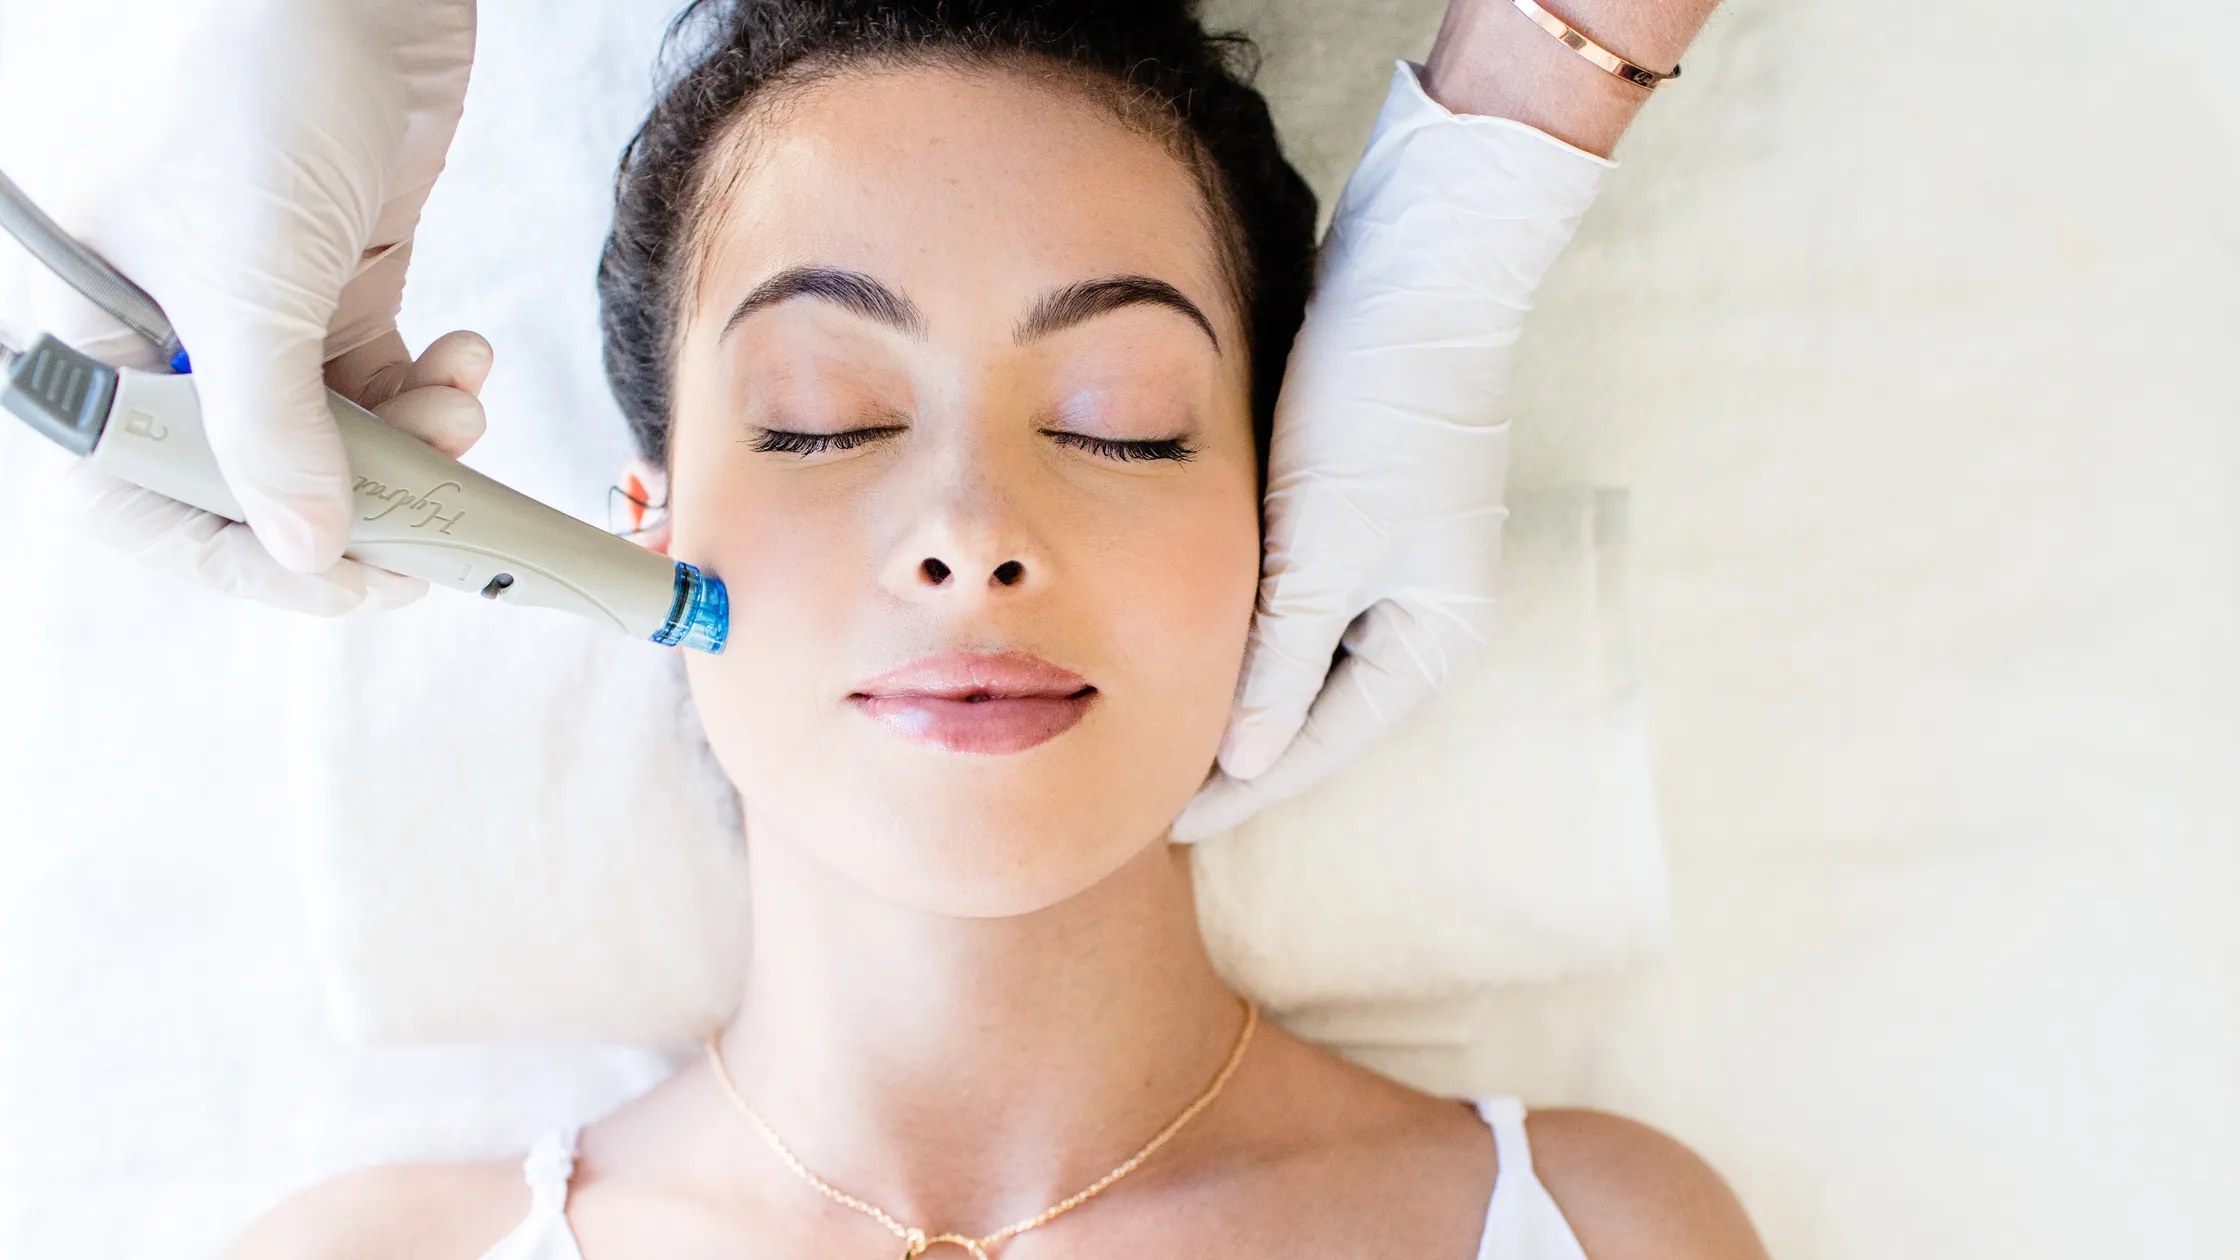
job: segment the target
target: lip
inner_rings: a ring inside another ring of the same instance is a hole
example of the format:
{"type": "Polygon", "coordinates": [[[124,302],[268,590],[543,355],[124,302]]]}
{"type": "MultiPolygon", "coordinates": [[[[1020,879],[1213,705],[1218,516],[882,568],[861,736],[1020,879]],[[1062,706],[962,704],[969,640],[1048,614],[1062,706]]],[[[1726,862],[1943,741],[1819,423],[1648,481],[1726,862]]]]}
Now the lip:
{"type": "Polygon", "coordinates": [[[960,753],[998,755],[1021,752],[1047,742],[1078,724],[1100,694],[1082,676],[1024,652],[948,653],[924,658],[863,682],[847,699],[857,710],[901,737],[960,753]]]}

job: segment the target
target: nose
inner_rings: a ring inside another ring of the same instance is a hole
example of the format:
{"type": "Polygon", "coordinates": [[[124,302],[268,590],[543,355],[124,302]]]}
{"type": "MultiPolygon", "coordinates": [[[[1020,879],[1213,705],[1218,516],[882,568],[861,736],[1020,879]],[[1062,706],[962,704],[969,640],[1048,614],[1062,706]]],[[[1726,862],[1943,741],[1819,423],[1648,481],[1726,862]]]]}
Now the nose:
{"type": "Polygon", "coordinates": [[[1045,589],[1054,578],[1054,559],[1016,496],[994,482],[991,469],[958,469],[940,485],[927,486],[881,566],[881,584],[895,595],[914,602],[937,600],[945,602],[998,598],[1014,599],[1045,589]]]}

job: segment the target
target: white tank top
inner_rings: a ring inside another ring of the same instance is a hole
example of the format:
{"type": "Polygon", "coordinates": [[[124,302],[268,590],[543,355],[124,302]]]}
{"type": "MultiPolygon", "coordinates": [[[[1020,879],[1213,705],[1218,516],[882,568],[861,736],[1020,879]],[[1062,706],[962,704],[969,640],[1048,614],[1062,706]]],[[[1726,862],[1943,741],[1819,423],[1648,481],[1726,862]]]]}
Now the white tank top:
{"type": "MultiPolygon", "coordinates": [[[[1587,1260],[1584,1253],[1557,1205],[1534,1174],[1524,1121],[1525,1107],[1515,1098],[1493,1097],[1476,1101],[1477,1112],[1494,1133],[1499,1166],[1475,1260],[1587,1260]]],[[[571,1127],[538,1142],[524,1162],[524,1176],[533,1196],[527,1219],[486,1253],[481,1260],[584,1260],[564,1212],[574,1160],[577,1131],[571,1127]]]]}

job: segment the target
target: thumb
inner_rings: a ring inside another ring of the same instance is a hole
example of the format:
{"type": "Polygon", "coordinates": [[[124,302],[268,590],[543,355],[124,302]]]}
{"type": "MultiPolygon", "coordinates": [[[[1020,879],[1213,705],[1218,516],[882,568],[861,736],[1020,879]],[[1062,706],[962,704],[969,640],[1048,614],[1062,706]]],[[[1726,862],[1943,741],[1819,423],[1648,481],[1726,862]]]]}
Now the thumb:
{"type": "Polygon", "coordinates": [[[1333,655],[1357,610],[1341,592],[1317,585],[1313,570],[1288,569],[1270,574],[1261,610],[1255,617],[1230,726],[1225,735],[1219,757],[1222,770],[1239,779],[1253,779],[1267,770],[1300,730],[1310,708],[1331,670],[1333,655]]]}
{"type": "Polygon", "coordinates": [[[282,566],[302,573],[321,572],[339,560],[348,537],[350,472],[347,457],[328,407],[322,372],[323,329],[280,330],[252,325],[248,327],[180,329],[193,354],[196,389],[214,456],[256,536],[282,566]]]}
{"type": "Polygon", "coordinates": [[[1431,684],[1405,660],[1395,662],[1387,649],[1400,642],[1391,623],[1405,615],[1389,601],[1365,614],[1347,637],[1352,652],[1332,670],[1290,742],[1268,768],[1247,782],[1226,774],[1216,775],[1187,806],[1172,830],[1177,841],[1191,842],[1231,829],[1257,813],[1302,794],[1358,760],[1426,697],[1431,684]]]}

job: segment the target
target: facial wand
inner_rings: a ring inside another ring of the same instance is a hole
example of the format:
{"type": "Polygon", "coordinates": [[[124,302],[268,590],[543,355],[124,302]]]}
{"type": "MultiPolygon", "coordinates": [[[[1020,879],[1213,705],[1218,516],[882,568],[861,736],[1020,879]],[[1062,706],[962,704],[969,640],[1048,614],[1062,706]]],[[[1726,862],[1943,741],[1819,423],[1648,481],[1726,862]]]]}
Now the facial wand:
{"type": "MultiPolygon", "coordinates": [[[[658,644],[721,653],[728,633],[728,596],[721,580],[587,524],[465,467],[330,390],[326,398],[348,456],[354,488],[353,519],[346,555],[365,563],[504,603],[564,609],[658,644]]],[[[169,357],[178,375],[109,367],[46,335],[21,353],[0,347],[0,405],[103,472],[237,522],[245,519],[211,452],[184,350],[154,299],[42,214],[4,174],[0,174],[0,225],[61,278],[169,357]]]]}

